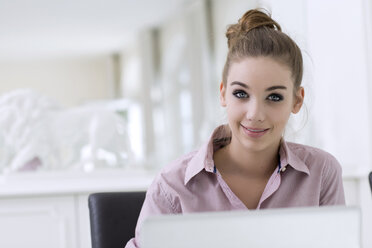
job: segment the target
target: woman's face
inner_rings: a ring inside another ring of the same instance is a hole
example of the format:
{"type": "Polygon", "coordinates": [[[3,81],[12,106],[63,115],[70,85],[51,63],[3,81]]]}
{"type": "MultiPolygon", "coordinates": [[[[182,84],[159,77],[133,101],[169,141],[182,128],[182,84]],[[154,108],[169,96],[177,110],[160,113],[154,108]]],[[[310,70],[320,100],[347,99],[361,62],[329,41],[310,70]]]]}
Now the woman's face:
{"type": "Polygon", "coordinates": [[[227,113],[229,125],[232,131],[232,144],[239,144],[245,149],[252,151],[261,151],[271,147],[274,148],[278,146],[291,112],[296,114],[300,109],[302,105],[304,96],[304,91],[302,87],[294,93],[294,83],[292,78],[290,69],[285,65],[269,57],[249,57],[231,64],[227,78],[226,87],[221,82],[220,93],[220,97],[221,105],[227,108],[227,113]]]}

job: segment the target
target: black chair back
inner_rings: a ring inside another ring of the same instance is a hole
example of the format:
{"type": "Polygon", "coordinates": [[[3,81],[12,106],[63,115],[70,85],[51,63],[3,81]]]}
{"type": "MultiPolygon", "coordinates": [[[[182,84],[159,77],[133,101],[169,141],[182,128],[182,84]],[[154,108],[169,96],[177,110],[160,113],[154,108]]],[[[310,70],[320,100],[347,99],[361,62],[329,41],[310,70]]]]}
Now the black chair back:
{"type": "Polygon", "coordinates": [[[91,238],[92,244],[92,248],[123,248],[128,241],[135,235],[135,229],[138,217],[145,198],[145,192],[105,192],[103,193],[94,193],[89,196],[88,201],[90,217],[91,238]]]}

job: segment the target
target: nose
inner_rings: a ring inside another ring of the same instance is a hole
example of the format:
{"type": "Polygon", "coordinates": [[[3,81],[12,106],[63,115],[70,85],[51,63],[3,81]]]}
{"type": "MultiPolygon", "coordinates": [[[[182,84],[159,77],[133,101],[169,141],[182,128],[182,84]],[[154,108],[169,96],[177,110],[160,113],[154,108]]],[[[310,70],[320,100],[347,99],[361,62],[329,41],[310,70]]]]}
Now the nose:
{"type": "Polygon", "coordinates": [[[247,104],[246,113],[246,117],[249,121],[256,122],[263,122],[265,119],[264,107],[263,104],[258,101],[254,99],[251,99],[247,104]]]}

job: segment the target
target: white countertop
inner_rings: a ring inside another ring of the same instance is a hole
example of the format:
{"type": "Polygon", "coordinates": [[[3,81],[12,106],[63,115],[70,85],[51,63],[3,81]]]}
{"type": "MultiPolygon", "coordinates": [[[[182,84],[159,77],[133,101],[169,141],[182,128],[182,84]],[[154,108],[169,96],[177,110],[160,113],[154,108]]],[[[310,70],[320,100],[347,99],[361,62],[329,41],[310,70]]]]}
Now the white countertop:
{"type": "Polygon", "coordinates": [[[0,175],[0,197],[8,197],[23,196],[67,194],[76,193],[86,193],[112,191],[137,191],[146,190],[153,180],[156,174],[156,172],[141,170],[117,169],[102,169],[90,172],[76,171],[52,171],[30,172],[15,173],[4,175],[0,175]]]}

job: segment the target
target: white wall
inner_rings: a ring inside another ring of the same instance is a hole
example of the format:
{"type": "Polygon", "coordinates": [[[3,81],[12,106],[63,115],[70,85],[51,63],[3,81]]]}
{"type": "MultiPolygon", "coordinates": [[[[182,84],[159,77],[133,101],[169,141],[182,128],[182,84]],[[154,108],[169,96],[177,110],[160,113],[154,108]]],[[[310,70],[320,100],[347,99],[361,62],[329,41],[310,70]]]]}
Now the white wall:
{"type": "Polygon", "coordinates": [[[205,132],[206,128],[214,120],[214,111],[209,111],[209,102],[217,100],[218,82],[212,82],[210,78],[211,72],[207,25],[206,7],[203,1],[198,1],[192,4],[186,5],[182,13],[176,13],[155,30],[149,30],[140,33],[135,42],[129,49],[124,49],[122,54],[123,60],[122,95],[141,105],[141,118],[133,119],[133,122],[137,122],[136,126],[143,130],[143,136],[137,135],[137,139],[143,140],[142,151],[146,160],[150,163],[152,168],[156,167],[160,168],[182,154],[190,151],[204,141],[205,137],[201,138],[206,132],[209,137],[210,130],[205,132]]]}
{"type": "Polygon", "coordinates": [[[64,107],[75,106],[92,100],[105,99],[112,97],[113,77],[113,67],[110,55],[100,56],[61,58],[17,60],[11,61],[0,61],[0,95],[12,90],[20,88],[30,88],[58,101],[64,107]]]}

